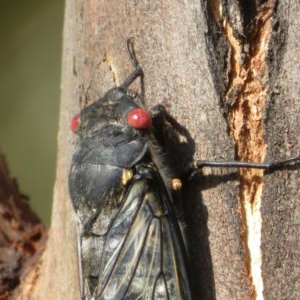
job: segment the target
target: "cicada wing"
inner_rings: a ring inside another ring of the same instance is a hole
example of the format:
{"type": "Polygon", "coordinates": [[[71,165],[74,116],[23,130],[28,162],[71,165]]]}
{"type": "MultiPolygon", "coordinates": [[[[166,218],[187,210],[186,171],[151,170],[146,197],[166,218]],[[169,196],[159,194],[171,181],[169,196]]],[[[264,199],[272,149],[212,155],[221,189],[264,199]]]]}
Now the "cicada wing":
{"type": "Polygon", "coordinates": [[[99,271],[99,263],[101,260],[101,252],[98,250],[103,248],[103,238],[101,237],[90,234],[86,234],[84,227],[78,219],[77,228],[77,241],[78,249],[79,279],[80,287],[81,299],[89,300],[93,299],[93,292],[98,283],[99,271]]]}
{"type": "Polygon", "coordinates": [[[190,299],[186,267],[184,263],[184,251],[182,247],[180,232],[175,231],[178,227],[171,211],[168,203],[164,203],[167,198],[164,191],[159,190],[154,181],[150,179],[142,178],[134,181],[125,198],[124,203],[113,223],[106,238],[101,264],[100,276],[96,294],[98,299],[190,299]]]}

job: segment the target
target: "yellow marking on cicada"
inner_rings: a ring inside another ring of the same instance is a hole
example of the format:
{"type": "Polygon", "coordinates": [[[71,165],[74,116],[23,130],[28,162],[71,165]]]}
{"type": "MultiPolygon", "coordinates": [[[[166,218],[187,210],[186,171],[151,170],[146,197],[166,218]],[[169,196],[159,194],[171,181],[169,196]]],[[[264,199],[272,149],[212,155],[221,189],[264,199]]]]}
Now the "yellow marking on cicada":
{"type": "Polygon", "coordinates": [[[122,176],[121,181],[122,185],[126,186],[128,182],[132,179],[133,175],[133,173],[132,169],[123,169],[122,174],[122,176]]]}
{"type": "Polygon", "coordinates": [[[171,181],[171,184],[170,185],[172,190],[176,190],[175,191],[183,189],[182,188],[182,184],[181,180],[177,178],[173,178],[171,181]]]}

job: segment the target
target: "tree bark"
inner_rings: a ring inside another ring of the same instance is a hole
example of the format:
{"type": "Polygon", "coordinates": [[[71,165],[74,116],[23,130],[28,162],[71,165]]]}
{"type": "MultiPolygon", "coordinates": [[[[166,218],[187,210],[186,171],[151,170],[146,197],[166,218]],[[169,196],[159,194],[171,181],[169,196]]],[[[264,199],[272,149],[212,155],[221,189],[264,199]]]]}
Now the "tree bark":
{"type": "MultiPolygon", "coordinates": [[[[300,105],[297,96],[299,92],[298,76],[299,58],[297,43],[299,39],[297,4],[284,1],[269,0],[261,4],[255,1],[178,1],[174,2],[138,1],[97,1],[67,0],[65,13],[61,108],[57,176],[50,234],[35,290],[22,299],[79,299],[75,223],[75,216],[70,203],[67,184],[68,171],[75,141],[69,129],[69,123],[73,115],[85,106],[100,97],[109,89],[120,84],[133,69],[126,54],[125,45],[127,38],[133,37],[137,56],[145,74],[145,99],[148,106],[163,104],[168,111],[189,134],[174,150],[172,160],[182,165],[195,159],[268,161],[296,154],[300,147],[298,135],[300,124],[297,118],[300,105]]],[[[300,294],[299,269],[300,263],[299,238],[298,171],[292,170],[277,171],[264,177],[263,172],[250,170],[233,171],[204,169],[201,175],[197,175],[184,186],[183,193],[193,292],[196,299],[298,299],[300,294]]]]}
{"type": "MultiPolygon", "coordinates": [[[[0,300],[11,299],[13,294],[20,284],[20,282],[26,281],[30,278],[32,282],[38,277],[37,272],[40,261],[40,257],[46,244],[47,231],[40,221],[30,208],[27,197],[19,192],[16,181],[10,178],[8,170],[3,155],[0,154],[0,300]]],[[[29,284],[26,288],[30,289],[29,284]]]]}

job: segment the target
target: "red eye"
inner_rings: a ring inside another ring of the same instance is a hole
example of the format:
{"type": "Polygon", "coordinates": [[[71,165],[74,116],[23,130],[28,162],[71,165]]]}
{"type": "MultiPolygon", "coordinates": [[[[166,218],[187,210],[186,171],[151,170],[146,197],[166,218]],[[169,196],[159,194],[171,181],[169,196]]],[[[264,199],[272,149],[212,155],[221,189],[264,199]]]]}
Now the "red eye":
{"type": "Polygon", "coordinates": [[[70,128],[72,132],[76,132],[76,131],[78,128],[78,126],[80,122],[80,115],[78,114],[76,115],[72,118],[70,125],[70,128]]]}
{"type": "Polygon", "coordinates": [[[143,129],[147,128],[152,124],[152,120],[150,115],[148,111],[145,110],[140,108],[135,108],[137,109],[134,109],[128,113],[127,118],[128,123],[133,127],[139,129],[143,129]]]}

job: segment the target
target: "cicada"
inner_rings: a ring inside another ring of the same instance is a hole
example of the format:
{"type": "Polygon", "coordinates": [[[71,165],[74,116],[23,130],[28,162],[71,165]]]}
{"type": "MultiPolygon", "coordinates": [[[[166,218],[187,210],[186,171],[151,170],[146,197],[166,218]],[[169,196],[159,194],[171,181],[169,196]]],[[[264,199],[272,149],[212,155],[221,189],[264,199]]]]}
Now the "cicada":
{"type": "MultiPolygon", "coordinates": [[[[138,78],[143,79],[143,72],[134,54],[132,42],[128,39],[127,46],[128,52],[135,69],[121,85],[110,90],[102,97],[84,109],[72,119],[71,128],[79,137],[77,148],[72,160],[69,176],[69,187],[72,204],[78,217],[78,253],[81,299],[150,299],[193,299],[189,283],[187,254],[182,231],[174,207],[173,192],[174,188],[172,182],[176,182],[176,178],[169,178],[166,164],[162,165],[163,147],[163,136],[166,112],[162,106],[153,107],[150,111],[144,108],[143,98],[129,90],[130,85],[138,78]]],[[[244,162],[223,162],[197,161],[188,168],[192,171],[205,166],[218,167],[236,167],[270,169],[280,167],[298,161],[298,157],[270,164],[260,164],[244,162]]]]}
{"type": "Polygon", "coordinates": [[[72,159],[69,177],[69,188],[72,203],[78,217],[78,255],[80,275],[81,295],[82,299],[191,299],[187,266],[187,257],[181,230],[174,211],[170,188],[170,180],[161,170],[157,163],[157,159],[159,145],[155,140],[154,127],[161,123],[164,113],[162,107],[149,111],[145,109],[142,99],[135,93],[130,92],[128,88],[136,79],[143,76],[143,71],[139,66],[128,41],[128,51],[136,70],[118,87],[111,89],[101,98],[83,109],[71,122],[71,129],[79,135],[77,149],[72,159]]]}

